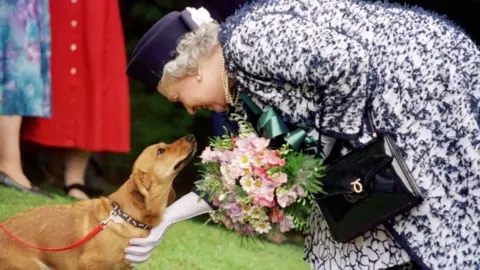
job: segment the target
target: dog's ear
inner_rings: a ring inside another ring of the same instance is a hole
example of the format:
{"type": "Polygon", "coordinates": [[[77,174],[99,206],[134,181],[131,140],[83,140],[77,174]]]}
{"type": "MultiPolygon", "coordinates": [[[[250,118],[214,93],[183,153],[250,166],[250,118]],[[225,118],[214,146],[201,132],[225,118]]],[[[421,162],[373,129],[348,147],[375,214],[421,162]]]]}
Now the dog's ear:
{"type": "Polygon", "coordinates": [[[131,177],[137,189],[144,197],[148,197],[150,188],[151,188],[152,183],[152,179],[150,174],[145,172],[134,172],[131,177]]]}
{"type": "Polygon", "coordinates": [[[170,190],[168,197],[168,205],[169,205],[175,201],[176,197],[176,193],[173,187],[170,190]]]}

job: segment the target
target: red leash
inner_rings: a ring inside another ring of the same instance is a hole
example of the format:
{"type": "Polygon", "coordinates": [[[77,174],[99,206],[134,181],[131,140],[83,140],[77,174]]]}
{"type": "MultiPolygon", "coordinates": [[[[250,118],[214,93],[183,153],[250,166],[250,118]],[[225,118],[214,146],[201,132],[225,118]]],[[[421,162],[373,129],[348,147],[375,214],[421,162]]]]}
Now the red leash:
{"type": "Polygon", "coordinates": [[[109,219],[106,220],[101,222],[91,231],[84,237],[78,241],[70,245],[64,247],[58,248],[37,247],[29,244],[20,239],[7,230],[3,224],[0,224],[0,229],[1,229],[8,235],[13,239],[23,245],[31,248],[43,251],[63,251],[73,249],[78,247],[82,245],[95,236],[101,231],[102,231],[113,216],[111,212],[109,219]]]}

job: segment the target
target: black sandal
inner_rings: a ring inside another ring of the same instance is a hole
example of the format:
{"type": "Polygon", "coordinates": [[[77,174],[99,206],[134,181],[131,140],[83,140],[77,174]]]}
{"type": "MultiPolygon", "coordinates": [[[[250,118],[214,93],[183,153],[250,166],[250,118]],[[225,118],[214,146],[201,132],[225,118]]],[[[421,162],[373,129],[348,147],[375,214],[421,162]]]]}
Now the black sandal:
{"type": "Polygon", "coordinates": [[[53,199],[53,196],[50,194],[41,190],[41,189],[36,186],[31,185],[33,186],[31,188],[23,187],[25,186],[19,184],[11,178],[5,174],[1,172],[0,173],[0,184],[7,187],[12,188],[16,190],[24,192],[42,196],[47,198],[49,199],[53,199]]]}
{"type": "Polygon", "coordinates": [[[94,198],[99,197],[103,195],[103,192],[100,190],[94,188],[88,187],[84,185],[80,184],[71,184],[73,185],[66,186],[64,187],[64,191],[67,196],[70,190],[75,189],[79,190],[86,194],[89,198],[94,198]]]}

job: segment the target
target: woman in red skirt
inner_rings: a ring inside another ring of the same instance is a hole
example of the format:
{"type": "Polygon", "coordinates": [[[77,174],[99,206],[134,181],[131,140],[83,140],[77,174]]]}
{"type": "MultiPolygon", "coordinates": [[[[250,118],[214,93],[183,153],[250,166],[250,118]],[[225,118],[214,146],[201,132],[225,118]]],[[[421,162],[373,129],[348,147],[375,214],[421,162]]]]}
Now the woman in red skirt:
{"type": "Polygon", "coordinates": [[[79,0],[58,0],[50,2],[52,43],[51,69],[52,73],[52,119],[32,119],[25,121],[22,138],[45,146],[69,148],[65,161],[65,185],[67,195],[81,199],[87,198],[84,187],[84,176],[89,157],[91,152],[128,152],[130,148],[130,112],[128,82],[125,72],[126,64],[126,55],[118,2],[114,0],[97,1],[79,0]]]}

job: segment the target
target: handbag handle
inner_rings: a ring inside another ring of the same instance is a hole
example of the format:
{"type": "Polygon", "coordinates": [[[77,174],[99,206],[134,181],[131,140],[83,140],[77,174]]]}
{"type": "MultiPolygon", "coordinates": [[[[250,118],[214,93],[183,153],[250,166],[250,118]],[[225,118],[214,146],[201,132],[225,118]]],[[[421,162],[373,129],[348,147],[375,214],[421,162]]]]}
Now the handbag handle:
{"type": "Polygon", "coordinates": [[[378,131],[374,124],[372,112],[372,110],[368,108],[367,107],[366,112],[365,122],[368,128],[371,133],[373,138],[376,138],[378,135],[378,131]]]}

